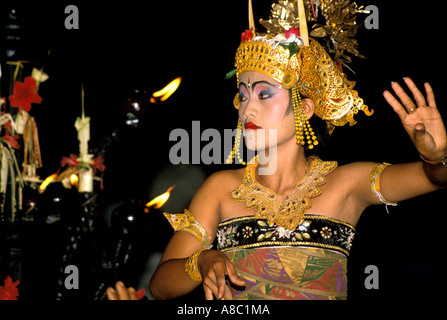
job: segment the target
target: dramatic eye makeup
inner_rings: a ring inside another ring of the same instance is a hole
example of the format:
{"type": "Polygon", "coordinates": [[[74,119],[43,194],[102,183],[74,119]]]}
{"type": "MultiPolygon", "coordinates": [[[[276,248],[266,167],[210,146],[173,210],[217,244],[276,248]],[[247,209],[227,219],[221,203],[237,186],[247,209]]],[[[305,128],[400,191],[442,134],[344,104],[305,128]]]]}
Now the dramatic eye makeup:
{"type": "Polygon", "coordinates": [[[249,79],[249,84],[243,83],[245,82],[240,82],[239,87],[240,101],[245,101],[248,97],[248,92],[250,88],[252,92],[252,94],[256,96],[261,100],[269,99],[270,98],[276,93],[276,88],[277,90],[278,86],[269,82],[264,80],[255,82],[251,85],[249,79]]]}
{"type": "Polygon", "coordinates": [[[239,101],[242,102],[247,100],[248,98],[248,91],[245,85],[245,84],[241,85],[240,84],[239,93],[239,101]]]}
{"type": "Polygon", "coordinates": [[[266,85],[259,85],[254,92],[254,93],[259,99],[263,100],[271,98],[276,92],[266,85]]]}

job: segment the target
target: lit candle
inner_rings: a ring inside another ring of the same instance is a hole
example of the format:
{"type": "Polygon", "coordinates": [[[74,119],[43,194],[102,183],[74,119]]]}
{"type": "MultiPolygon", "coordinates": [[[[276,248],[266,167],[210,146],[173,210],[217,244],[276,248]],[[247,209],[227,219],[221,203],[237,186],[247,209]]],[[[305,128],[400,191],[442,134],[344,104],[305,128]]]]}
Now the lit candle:
{"type": "Polygon", "coordinates": [[[88,142],[90,138],[90,118],[83,115],[82,118],[77,117],[75,124],[75,126],[78,132],[79,147],[80,153],[79,157],[81,161],[81,162],[85,162],[83,160],[88,153],[88,142]]]}
{"type": "Polygon", "coordinates": [[[89,165],[93,164],[92,155],[88,153],[88,142],[90,139],[90,117],[85,117],[84,106],[84,89],[82,84],[81,92],[82,104],[82,113],[81,117],[76,119],[75,126],[78,133],[79,147],[79,156],[77,160],[81,163],[81,169],[78,174],[79,175],[78,190],[80,192],[93,192],[93,173],[92,169],[89,165]],[[88,166],[83,168],[83,164],[88,166]]]}
{"type": "Polygon", "coordinates": [[[82,98],[82,115],[76,119],[75,126],[78,133],[79,147],[79,156],[78,161],[83,162],[87,164],[92,164],[92,155],[88,154],[88,142],[90,139],[90,117],[85,117],[84,108],[84,89],[82,84],[82,90],[81,94],[82,98]]]}

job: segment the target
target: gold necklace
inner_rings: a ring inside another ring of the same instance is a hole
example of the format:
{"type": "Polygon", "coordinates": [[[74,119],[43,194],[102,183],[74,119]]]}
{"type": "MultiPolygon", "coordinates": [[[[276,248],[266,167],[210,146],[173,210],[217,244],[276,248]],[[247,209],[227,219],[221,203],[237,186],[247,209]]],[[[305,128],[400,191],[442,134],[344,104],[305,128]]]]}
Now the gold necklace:
{"type": "Polygon", "coordinates": [[[309,171],[297,184],[293,192],[285,197],[280,196],[272,190],[259,184],[255,178],[255,171],[258,164],[258,157],[256,156],[255,161],[251,161],[247,164],[242,182],[237,188],[230,192],[230,196],[235,200],[240,201],[245,201],[247,209],[255,208],[256,212],[255,217],[259,219],[267,219],[269,223],[276,223],[280,226],[293,231],[300,223],[307,209],[311,207],[311,198],[321,194],[321,190],[317,188],[327,182],[325,177],[337,167],[337,161],[323,161],[316,156],[312,156],[307,159],[309,171]]]}

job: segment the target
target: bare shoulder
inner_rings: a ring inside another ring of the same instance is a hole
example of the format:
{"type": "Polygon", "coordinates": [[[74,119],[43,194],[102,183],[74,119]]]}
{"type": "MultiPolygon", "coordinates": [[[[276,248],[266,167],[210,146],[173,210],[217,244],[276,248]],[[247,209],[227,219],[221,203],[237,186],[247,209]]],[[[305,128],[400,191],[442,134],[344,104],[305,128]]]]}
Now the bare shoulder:
{"type": "Polygon", "coordinates": [[[232,188],[236,187],[241,181],[243,177],[245,168],[239,168],[241,169],[231,170],[226,170],[218,171],[209,176],[208,179],[210,184],[216,184],[222,186],[220,187],[225,189],[225,187],[232,189],[230,188],[232,188]]]}
{"type": "Polygon", "coordinates": [[[225,170],[216,172],[210,175],[199,189],[193,198],[189,207],[189,211],[202,223],[207,224],[211,230],[219,223],[221,216],[221,206],[222,202],[228,199],[228,193],[239,185],[243,177],[244,169],[239,169],[235,170],[225,170]]]}
{"type": "MultiPolygon", "coordinates": [[[[373,162],[353,162],[346,164],[337,167],[337,169],[330,175],[332,179],[337,180],[341,179],[346,182],[350,182],[355,184],[360,182],[364,182],[365,178],[369,178],[372,167],[376,164],[373,162]]],[[[365,179],[368,181],[370,179],[365,179]]]]}
{"type": "Polygon", "coordinates": [[[328,184],[332,184],[338,190],[343,189],[344,193],[356,198],[362,202],[369,203],[373,200],[370,190],[370,178],[371,170],[376,163],[374,162],[353,162],[339,166],[336,170],[327,177],[328,184]]]}
{"type": "Polygon", "coordinates": [[[223,194],[226,194],[235,188],[241,183],[244,173],[244,169],[230,170],[226,170],[218,171],[209,176],[205,181],[202,186],[197,193],[202,193],[207,194],[209,191],[214,197],[218,197],[223,194]]]}

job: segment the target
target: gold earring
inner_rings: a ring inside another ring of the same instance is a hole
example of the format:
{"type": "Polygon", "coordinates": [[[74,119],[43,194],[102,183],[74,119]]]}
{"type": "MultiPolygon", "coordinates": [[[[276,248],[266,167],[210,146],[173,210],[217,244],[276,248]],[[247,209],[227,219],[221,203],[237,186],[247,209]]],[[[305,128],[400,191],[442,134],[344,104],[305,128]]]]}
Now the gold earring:
{"type": "Polygon", "coordinates": [[[236,135],[232,151],[231,151],[226,160],[226,163],[229,164],[233,163],[237,155],[237,157],[238,161],[244,165],[246,165],[246,163],[242,158],[240,154],[240,148],[242,133],[242,128],[240,119],[238,119],[238,122],[236,131],[236,135]]]}
{"type": "Polygon", "coordinates": [[[318,141],[312,128],[311,127],[303,108],[301,98],[298,90],[295,86],[291,89],[292,93],[292,98],[293,110],[295,125],[296,137],[296,141],[297,145],[303,146],[307,143],[309,149],[313,149],[314,145],[318,145],[318,141]]]}

